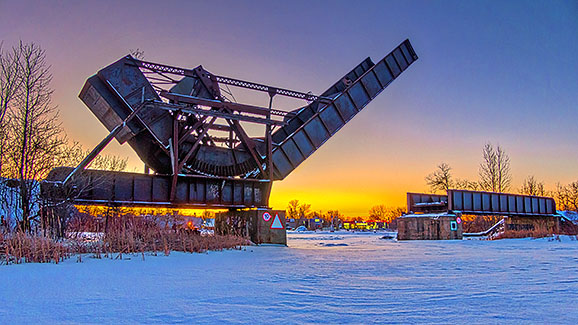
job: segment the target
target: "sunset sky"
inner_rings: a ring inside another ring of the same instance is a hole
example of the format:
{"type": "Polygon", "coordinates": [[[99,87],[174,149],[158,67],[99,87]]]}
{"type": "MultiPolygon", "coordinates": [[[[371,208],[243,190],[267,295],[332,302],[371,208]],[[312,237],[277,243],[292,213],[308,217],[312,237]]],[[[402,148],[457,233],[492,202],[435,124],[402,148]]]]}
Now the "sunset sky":
{"type": "MultiPolygon", "coordinates": [[[[487,142],[500,145],[510,154],[514,188],[518,188],[526,176],[534,175],[550,189],[558,182],[567,183],[578,180],[578,1],[181,1],[0,1],[0,37],[5,47],[14,45],[19,40],[36,43],[45,49],[53,74],[54,102],[60,109],[60,118],[68,136],[91,148],[107,135],[107,131],[77,97],[86,79],[135,48],[144,49],[146,60],[186,67],[201,65],[213,73],[307,92],[320,93],[369,55],[375,63],[407,37],[420,58],[358,115],[283,181],[274,183],[270,206],[282,210],[292,198],[311,204],[314,210],[337,209],[349,216],[366,215],[372,205],[404,206],[406,191],[427,191],[424,179],[441,162],[449,163],[458,178],[477,179],[482,147],[487,142]]],[[[129,146],[113,142],[105,152],[128,157],[130,169],[142,171],[143,165],[129,146]]],[[[254,97],[256,104],[267,105],[266,99],[254,97]]]]}

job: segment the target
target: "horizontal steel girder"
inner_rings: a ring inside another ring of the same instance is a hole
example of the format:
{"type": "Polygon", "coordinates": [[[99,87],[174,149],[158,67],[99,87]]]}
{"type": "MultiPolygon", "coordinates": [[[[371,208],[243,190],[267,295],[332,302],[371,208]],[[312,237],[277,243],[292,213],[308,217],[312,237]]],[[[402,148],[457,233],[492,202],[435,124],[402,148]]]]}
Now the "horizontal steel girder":
{"type": "Polygon", "coordinates": [[[75,204],[145,207],[184,208],[267,208],[271,182],[264,180],[237,179],[199,176],[190,176],[178,175],[175,199],[171,200],[170,195],[171,176],[95,170],[84,170],[77,174],[64,188],[61,182],[73,169],[65,166],[52,170],[48,177],[42,184],[42,196],[53,201],[67,200],[75,204]]]}

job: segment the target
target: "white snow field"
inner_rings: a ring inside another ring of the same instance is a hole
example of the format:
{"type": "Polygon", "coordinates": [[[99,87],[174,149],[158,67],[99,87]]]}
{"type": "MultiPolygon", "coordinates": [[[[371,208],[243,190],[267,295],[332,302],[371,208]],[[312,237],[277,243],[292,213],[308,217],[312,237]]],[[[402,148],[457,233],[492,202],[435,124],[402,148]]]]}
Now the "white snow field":
{"type": "Polygon", "coordinates": [[[248,323],[252,324],[339,323],[451,323],[455,324],[480,323],[533,323],[578,324],[578,241],[565,236],[562,241],[519,239],[492,241],[414,241],[400,242],[380,239],[382,233],[289,233],[289,247],[269,246],[249,247],[244,251],[211,252],[207,254],[173,253],[169,256],[134,256],[129,260],[97,260],[86,257],[78,264],[74,258],[60,264],[33,264],[0,266],[0,324],[37,323],[248,323]]]}

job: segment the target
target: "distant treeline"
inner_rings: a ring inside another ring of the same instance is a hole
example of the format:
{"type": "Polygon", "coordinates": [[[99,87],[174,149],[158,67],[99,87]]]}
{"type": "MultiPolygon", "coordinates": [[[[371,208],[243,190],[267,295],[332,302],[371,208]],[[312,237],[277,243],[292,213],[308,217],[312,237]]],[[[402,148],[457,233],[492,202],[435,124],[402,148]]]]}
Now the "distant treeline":
{"type": "Polygon", "coordinates": [[[558,183],[554,190],[549,191],[545,189],[544,182],[536,179],[534,175],[530,175],[525,178],[520,188],[512,189],[512,179],[509,156],[502,147],[498,145],[495,148],[492,144],[488,143],[483,147],[482,154],[482,161],[479,166],[478,171],[478,180],[459,179],[454,177],[450,165],[444,162],[438,165],[436,170],[425,177],[425,181],[432,193],[444,192],[448,189],[456,189],[475,190],[497,192],[515,192],[526,195],[545,196],[553,197],[556,201],[558,210],[578,211],[578,181],[565,185],[558,183]]]}
{"type": "Polygon", "coordinates": [[[368,211],[368,215],[366,216],[349,217],[345,216],[337,210],[328,210],[327,212],[311,210],[311,204],[301,203],[298,200],[291,200],[288,205],[286,211],[286,217],[297,220],[312,218],[318,218],[326,221],[330,223],[337,218],[338,219],[344,221],[360,221],[375,220],[384,221],[388,223],[392,222],[396,218],[400,216],[405,212],[405,208],[399,207],[389,207],[383,204],[374,206],[368,211]]]}

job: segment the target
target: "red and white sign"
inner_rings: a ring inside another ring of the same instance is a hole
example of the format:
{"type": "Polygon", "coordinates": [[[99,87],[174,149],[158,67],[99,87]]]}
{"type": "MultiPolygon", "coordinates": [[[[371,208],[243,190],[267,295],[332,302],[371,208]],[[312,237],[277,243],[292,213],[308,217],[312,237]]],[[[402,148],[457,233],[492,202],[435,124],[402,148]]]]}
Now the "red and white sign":
{"type": "Polygon", "coordinates": [[[280,218],[279,218],[278,214],[276,214],[274,219],[270,227],[270,229],[284,229],[283,225],[280,218]]]}
{"type": "Polygon", "coordinates": [[[457,217],[456,220],[459,225],[462,221],[463,220],[459,217],[457,217]]]}
{"type": "Polygon", "coordinates": [[[264,212],[262,216],[263,220],[267,222],[268,221],[272,218],[271,214],[268,212],[264,212]]]}

